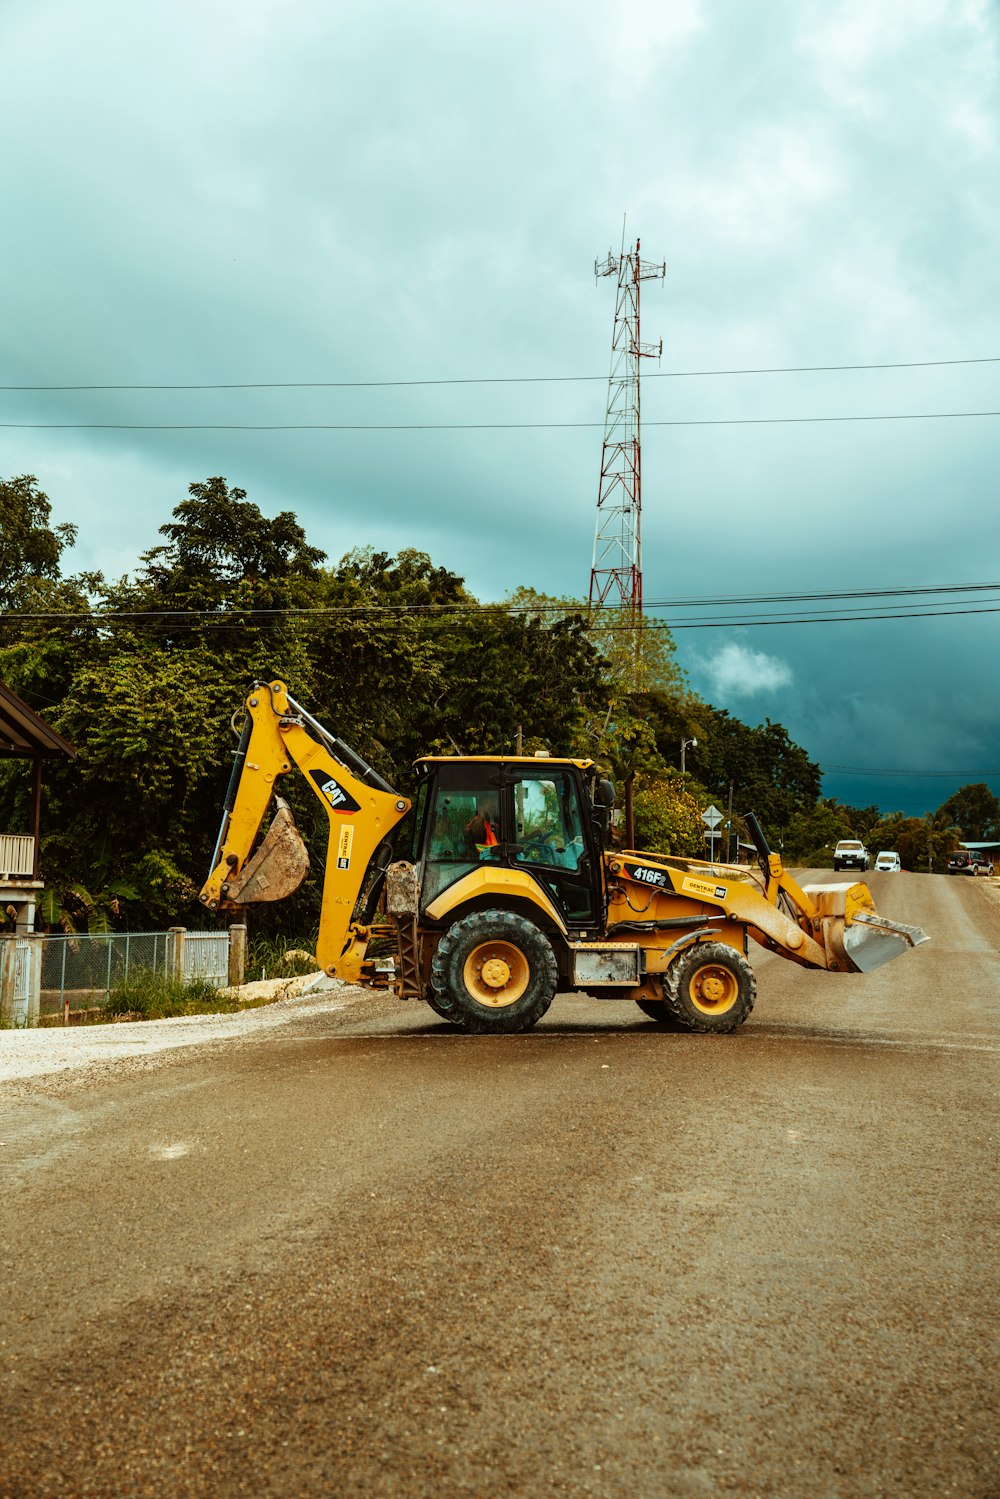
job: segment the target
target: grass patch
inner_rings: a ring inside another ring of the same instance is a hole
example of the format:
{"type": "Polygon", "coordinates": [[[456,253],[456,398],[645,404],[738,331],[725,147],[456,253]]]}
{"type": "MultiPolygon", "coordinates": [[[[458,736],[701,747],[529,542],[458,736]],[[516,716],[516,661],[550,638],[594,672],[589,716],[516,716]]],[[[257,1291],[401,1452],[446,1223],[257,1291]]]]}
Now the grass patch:
{"type": "Polygon", "coordinates": [[[247,1007],[231,996],[221,995],[218,990],[201,980],[182,982],[159,973],[148,971],[137,971],[113,987],[101,1008],[102,1016],[107,1019],[126,1016],[142,1019],[161,1019],[179,1016],[234,1013],[247,1007]]]}
{"type": "Polygon", "coordinates": [[[316,937],[298,942],[282,937],[256,936],[248,941],[245,969],[245,981],[249,983],[275,978],[287,978],[315,973],[318,966],[314,956],[316,943],[316,937]]]}

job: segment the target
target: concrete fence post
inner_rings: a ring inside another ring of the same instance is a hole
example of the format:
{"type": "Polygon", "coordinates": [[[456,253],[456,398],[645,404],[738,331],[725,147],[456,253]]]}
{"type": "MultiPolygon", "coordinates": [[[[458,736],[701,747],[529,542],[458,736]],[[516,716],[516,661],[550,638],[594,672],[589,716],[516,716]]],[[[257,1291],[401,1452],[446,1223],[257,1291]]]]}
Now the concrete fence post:
{"type": "Polygon", "coordinates": [[[40,1013],[41,976],[43,949],[43,938],[40,934],[30,933],[27,938],[28,945],[24,954],[28,967],[29,980],[27,1010],[27,1026],[33,1027],[38,1025],[40,1013]]]}
{"type": "Polygon", "coordinates": [[[0,937],[0,1027],[7,1028],[13,1026],[15,1015],[16,942],[14,937],[0,937]]]}
{"type": "Polygon", "coordinates": [[[184,941],[186,930],[183,926],[171,926],[167,932],[167,976],[183,984],[185,977],[184,954],[184,941]]]}
{"type": "Polygon", "coordinates": [[[247,928],[245,924],[233,924],[229,928],[228,975],[228,986],[233,987],[241,986],[245,980],[245,970],[247,947],[247,928]]]}

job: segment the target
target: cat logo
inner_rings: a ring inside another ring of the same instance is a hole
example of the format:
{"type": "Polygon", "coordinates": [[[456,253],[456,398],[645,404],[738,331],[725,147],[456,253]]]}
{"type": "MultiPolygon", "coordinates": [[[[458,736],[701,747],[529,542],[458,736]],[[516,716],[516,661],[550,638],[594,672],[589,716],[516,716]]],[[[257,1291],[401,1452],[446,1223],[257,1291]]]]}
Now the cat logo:
{"type": "Polygon", "coordinates": [[[360,811],[360,805],[339,783],[334,777],[320,770],[312,769],[310,775],[320,793],[334,811],[343,814],[352,814],[360,811]]]}

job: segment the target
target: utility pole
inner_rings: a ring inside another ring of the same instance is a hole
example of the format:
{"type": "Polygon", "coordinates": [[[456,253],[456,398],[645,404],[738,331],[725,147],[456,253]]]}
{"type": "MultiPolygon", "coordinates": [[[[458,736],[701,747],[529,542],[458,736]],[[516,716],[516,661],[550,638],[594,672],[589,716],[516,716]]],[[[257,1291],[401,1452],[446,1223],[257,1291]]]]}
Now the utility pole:
{"type": "Polygon", "coordinates": [[[589,595],[590,608],[610,602],[629,611],[637,631],[642,621],[640,385],[640,360],[662,354],[662,344],[642,344],[640,340],[640,288],[643,280],[665,279],[665,265],[641,260],[639,239],[633,249],[625,250],[623,225],[622,248],[617,257],[610,250],[604,262],[595,262],[595,277],[616,277],[617,289],[608,395],[597,507],[597,519],[589,595]]]}

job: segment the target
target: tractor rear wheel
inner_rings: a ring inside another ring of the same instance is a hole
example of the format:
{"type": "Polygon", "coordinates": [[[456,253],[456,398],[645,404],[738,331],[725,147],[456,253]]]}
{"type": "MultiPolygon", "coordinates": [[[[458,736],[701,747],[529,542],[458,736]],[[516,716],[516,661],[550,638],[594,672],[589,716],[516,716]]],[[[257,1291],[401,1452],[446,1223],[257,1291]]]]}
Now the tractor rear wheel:
{"type": "Polygon", "coordinates": [[[701,942],[683,951],[671,965],[666,977],[664,1002],[673,1015],[688,1031],[729,1033],[743,1023],[751,1012],[756,995],[756,984],[752,969],[741,952],[722,942],[701,942]]]}
{"type": "Polygon", "coordinates": [[[511,911],[487,910],[472,913],[454,923],[441,937],[432,962],[431,985],[437,1012],[469,1034],[515,1033],[532,1027],[549,1008],[555,993],[557,978],[556,956],[545,933],[529,919],[511,911]]]}

